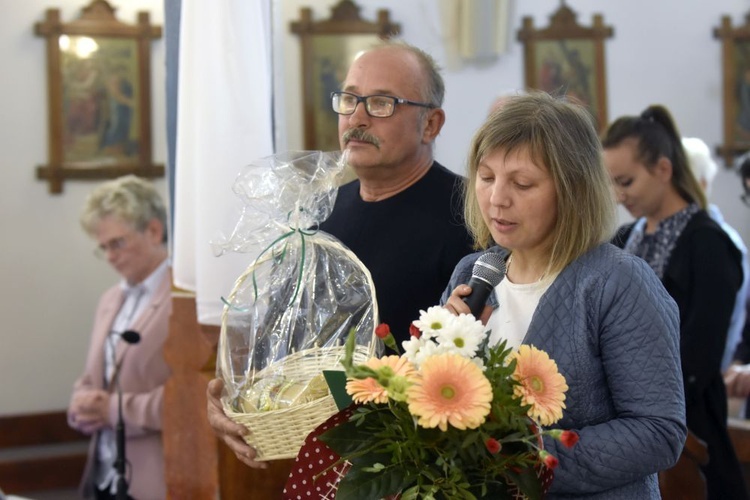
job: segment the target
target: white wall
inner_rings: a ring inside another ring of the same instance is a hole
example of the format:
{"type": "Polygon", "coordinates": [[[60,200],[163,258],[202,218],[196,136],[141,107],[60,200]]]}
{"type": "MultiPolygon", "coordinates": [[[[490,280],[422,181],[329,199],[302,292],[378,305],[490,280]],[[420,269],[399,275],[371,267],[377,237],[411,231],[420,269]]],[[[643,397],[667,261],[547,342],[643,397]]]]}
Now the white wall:
{"type": "MultiPolygon", "coordinates": [[[[85,0],[29,0],[15,3],[0,19],[0,59],[3,69],[0,81],[0,227],[3,233],[0,255],[0,415],[60,409],[66,407],[71,385],[83,366],[94,306],[101,291],[117,279],[104,262],[92,258],[92,244],[78,227],[78,213],[93,182],[66,181],[62,195],[48,195],[47,184],[35,179],[35,166],[47,162],[47,108],[44,40],[33,35],[33,24],[43,19],[46,7],[59,6],[64,22],[76,17],[85,0]]],[[[746,0],[696,0],[630,1],[567,0],[581,24],[590,24],[593,13],[602,13],[606,24],[614,26],[615,36],[606,42],[609,118],[638,113],[650,103],[663,103],[672,110],[683,135],[702,137],[712,148],[721,142],[722,123],[720,43],[711,35],[724,13],[732,16],[735,25],[742,23],[750,5],[746,0]]],[[[447,124],[438,140],[436,157],[448,167],[461,173],[469,141],[496,95],[523,86],[522,47],[514,38],[524,15],[533,16],[535,27],[547,26],[549,15],[559,7],[559,0],[512,1],[508,52],[491,65],[445,72],[447,124]]],[[[288,33],[290,21],[298,19],[300,6],[313,6],[315,20],[328,18],[335,0],[272,0],[276,11],[277,45],[277,95],[281,96],[278,145],[280,149],[299,149],[302,145],[298,38],[288,33]]],[[[363,17],[373,20],[377,8],[389,8],[393,20],[402,24],[402,38],[431,52],[442,63],[446,60],[439,28],[438,0],[358,0],[363,17]]],[[[722,208],[728,220],[750,241],[750,210],[739,202],[740,184],[735,174],[723,170],[716,180],[711,199],[722,208]]],[[[152,56],[153,83],[154,161],[165,162],[163,40],[154,41],[152,56]]],[[[153,23],[163,25],[162,0],[113,0],[121,20],[134,23],[137,10],[149,10],[153,23]]],[[[156,183],[166,192],[165,180],[156,183]]]]}
{"type": "MultiPolygon", "coordinates": [[[[63,23],[77,18],[85,0],[27,0],[13,3],[13,9],[6,8],[0,19],[0,59],[3,68],[0,84],[0,226],[2,233],[0,248],[0,391],[0,414],[13,414],[66,408],[72,383],[82,369],[87,348],[94,309],[100,293],[118,279],[105,261],[99,261],[92,254],[93,244],[78,226],[78,216],[86,195],[96,182],[65,181],[63,194],[48,195],[48,183],[35,179],[35,167],[47,163],[47,87],[45,39],[34,35],[33,24],[43,20],[47,7],[60,8],[63,23]]],[[[152,62],[153,85],[154,159],[158,164],[166,161],[164,98],[164,43],[160,40],[153,43],[152,62]]],[[[150,11],[152,24],[163,25],[162,0],[129,0],[112,3],[121,5],[115,13],[122,22],[134,23],[140,10],[150,11]]],[[[167,184],[162,178],[157,184],[164,194],[167,184]]]]}

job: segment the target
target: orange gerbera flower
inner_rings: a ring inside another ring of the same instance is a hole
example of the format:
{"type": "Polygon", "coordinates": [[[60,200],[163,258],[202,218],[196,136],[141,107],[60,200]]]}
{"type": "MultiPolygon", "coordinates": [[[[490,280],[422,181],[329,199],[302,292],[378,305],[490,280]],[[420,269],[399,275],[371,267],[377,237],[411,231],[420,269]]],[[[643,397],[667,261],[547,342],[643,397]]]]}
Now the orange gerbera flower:
{"type": "Polygon", "coordinates": [[[562,411],[565,407],[565,392],[568,388],[565,378],[558,371],[555,361],[551,359],[547,353],[532,346],[526,345],[521,345],[516,353],[512,354],[509,360],[516,359],[517,364],[513,377],[521,383],[514,388],[515,395],[521,397],[524,404],[531,405],[529,416],[545,426],[553,424],[562,418],[562,411]]]}
{"type": "Polygon", "coordinates": [[[438,427],[445,432],[448,424],[458,429],[475,428],[483,423],[490,410],[490,403],[492,399],[492,389],[490,383],[478,366],[465,357],[455,354],[441,354],[426,358],[420,369],[420,377],[407,391],[407,398],[410,412],[418,418],[418,424],[426,428],[438,427]]]}
{"type": "MultiPolygon", "coordinates": [[[[346,390],[348,394],[352,396],[353,402],[362,403],[372,402],[380,404],[388,402],[388,390],[372,377],[363,379],[349,379],[346,385],[346,390]]],[[[414,366],[406,359],[395,355],[391,355],[380,358],[370,358],[364,365],[374,370],[382,371],[383,368],[387,368],[389,372],[390,377],[397,376],[408,378],[414,377],[415,373],[414,366]]]]}

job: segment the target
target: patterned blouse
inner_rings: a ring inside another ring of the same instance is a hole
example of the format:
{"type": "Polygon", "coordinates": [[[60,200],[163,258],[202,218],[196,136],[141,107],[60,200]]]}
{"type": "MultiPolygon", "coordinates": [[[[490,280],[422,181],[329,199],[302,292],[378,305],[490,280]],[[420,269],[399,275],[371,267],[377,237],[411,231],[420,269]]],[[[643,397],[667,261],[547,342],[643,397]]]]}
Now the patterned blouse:
{"type": "Polygon", "coordinates": [[[627,252],[637,255],[646,261],[661,280],[677,240],[690,220],[700,209],[697,204],[691,203],[686,208],[659,222],[656,231],[651,234],[645,234],[645,219],[641,219],[634,227],[630,236],[624,248],[627,252]]]}

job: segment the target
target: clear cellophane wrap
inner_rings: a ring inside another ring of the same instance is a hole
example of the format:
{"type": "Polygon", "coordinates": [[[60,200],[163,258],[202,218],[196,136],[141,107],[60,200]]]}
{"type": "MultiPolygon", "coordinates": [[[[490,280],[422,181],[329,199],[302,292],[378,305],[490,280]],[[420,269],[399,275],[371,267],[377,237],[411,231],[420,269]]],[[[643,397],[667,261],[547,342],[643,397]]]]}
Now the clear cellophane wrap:
{"type": "Polygon", "coordinates": [[[345,342],[351,331],[356,335],[356,356],[362,361],[377,353],[374,333],[377,317],[375,292],[369,271],[353,253],[334,237],[317,229],[318,225],[331,214],[336,195],[338,181],[345,164],[345,156],[337,152],[304,151],[279,154],[256,161],[238,176],[233,189],[245,203],[243,213],[230,237],[215,245],[219,250],[246,251],[253,247],[257,255],[225,299],[217,357],[217,373],[225,382],[224,408],[228,415],[251,430],[248,440],[264,459],[294,457],[309,431],[337,411],[323,376],[323,370],[340,370],[345,342]]]}

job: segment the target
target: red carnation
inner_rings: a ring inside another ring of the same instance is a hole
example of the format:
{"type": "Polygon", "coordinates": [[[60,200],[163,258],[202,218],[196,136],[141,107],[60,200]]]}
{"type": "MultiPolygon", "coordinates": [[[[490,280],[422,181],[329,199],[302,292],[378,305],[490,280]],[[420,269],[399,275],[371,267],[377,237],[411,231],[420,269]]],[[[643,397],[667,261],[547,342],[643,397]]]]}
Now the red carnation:
{"type": "Polygon", "coordinates": [[[565,447],[570,448],[574,446],[579,440],[579,436],[576,432],[572,431],[566,431],[568,430],[562,432],[560,437],[560,441],[565,447]]]}
{"type": "Polygon", "coordinates": [[[579,436],[576,432],[565,430],[556,429],[547,431],[550,436],[560,441],[565,447],[570,448],[574,446],[579,440],[579,436]]]}
{"type": "Polygon", "coordinates": [[[390,335],[391,333],[389,325],[385,323],[380,323],[376,328],[375,332],[377,336],[381,339],[384,339],[390,335]]]}
{"type": "Polygon", "coordinates": [[[540,457],[547,468],[552,469],[556,468],[559,464],[559,460],[548,452],[544,450],[540,452],[540,457]]]}
{"type": "Polygon", "coordinates": [[[485,441],[485,445],[488,451],[493,455],[499,453],[502,447],[502,445],[500,442],[493,438],[489,438],[485,441]]]}
{"type": "Polygon", "coordinates": [[[420,338],[422,333],[420,329],[412,323],[411,323],[409,327],[409,332],[411,336],[417,339],[419,339],[420,338]]]}

